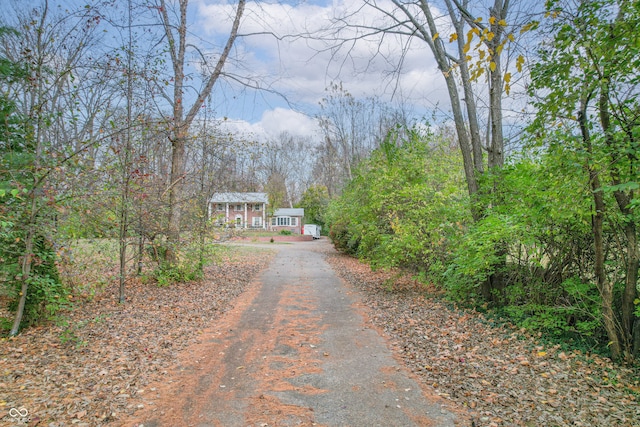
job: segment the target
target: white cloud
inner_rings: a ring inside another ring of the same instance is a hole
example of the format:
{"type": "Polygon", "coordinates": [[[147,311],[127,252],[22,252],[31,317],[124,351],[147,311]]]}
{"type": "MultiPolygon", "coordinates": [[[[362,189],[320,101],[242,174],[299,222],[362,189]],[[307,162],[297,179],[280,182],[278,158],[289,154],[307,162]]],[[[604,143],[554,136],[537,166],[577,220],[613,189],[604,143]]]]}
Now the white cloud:
{"type": "Polygon", "coordinates": [[[276,137],[282,133],[286,132],[292,135],[301,136],[313,136],[319,134],[319,127],[316,119],[295,111],[289,109],[279,108],[275,108],[277,109],[265,111],[260,122],[267,135],[276,137]]]}
{"type": "Polygon", "coordinates": [[[243,134],[249,139],[256,139],[263,142],[270,139],[276,139],[283,133],[287,133],[294,136],[317,138],[319,134],[319,128],[316,119],[290,109],[280,108],[264,111],[260,121],[254,123],[250,123],[244,120],[229,120],[221,124],[225,129],[243,134]]]}
{"type": "MultiPolygon", "coordinates": [[[[356,97],[378,95],[389,100],[392,94],[401,94],[408,102],[415,103],[418,108],[428,109],[437,104],[445,107],[449,103],[443,79],[428,48],[414,40],[410,51],[402,57],[405,39],[388,35],[382,40],[371,38],[360,39],[357,43],[346,43],[339,49],[329,47],[335,43],[327,29],[332,18],[345,12],[361,8],[359,13],[353,16],[362,24],[373,24],[383,18],[371,8],[362,8],[362,2],[355,0],[334,0],[322,6],[305,3],[271,3],[251,1],[247,5],[240,31],[251,36],[243,37],[235,47],[235,53],[240,60],[229,62],[226,70],[245,77],[249,75],[261,86],[286,95],[288,101],[299,108],[310,111],[317,108],[319,100],[326,95],[325,89],[331,81],[343,81],[343,87],[356,97]],[[403,67],[398,87],[390,74],[403,57],[403,67]],[[312,37],[301,37],[308,33],[312,37]]],[[[236,2],[199,0],[197,6],[196,31],[220,45],[226,40],[236,6],[236,2]]],[[[290,110],[285,113],[283,100],[265,94],[267,109],[258,123],[264,132],[294,131],[312,129],[301,115],[290,110]]],[[[355,29],[344,29],[343,36],[353,36],[355,29]]]]}

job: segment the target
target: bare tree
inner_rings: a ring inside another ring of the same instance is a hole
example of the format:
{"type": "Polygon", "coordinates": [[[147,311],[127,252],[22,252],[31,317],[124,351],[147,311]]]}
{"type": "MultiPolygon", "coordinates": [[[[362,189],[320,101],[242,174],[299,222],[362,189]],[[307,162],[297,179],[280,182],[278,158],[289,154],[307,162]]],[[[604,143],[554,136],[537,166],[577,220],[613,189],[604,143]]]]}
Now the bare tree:
{"type": "Polygon", "coordinates": [[[207,76],[194,100],[185,99],[186,79],[188,24],[187,20],[188,0],[176,0],[177,9],[173,9],[167,0],[158,0],[155,4],[163,26],[172,68],[172,93],[162,90],[162,94],[171,106],[173,116],[169,119],[168,136],[172,146],[172,154],[169,193],[169,206],[167,240],[168,245],[166,258],[170,262],[176,262],[176,252],[180,239],[180,221],[181,209],[180,200],[182,196],[182,183],[185,176],[186,154],[185,150],[190,128],[205,100],[210,94],[214,86],[223,73],[223,69],[238,35],[238,31],[245,6],[246,0],[239,0],[237,6],[231,29],[226,43],[213,64],[206,63],[202,65],[207,71],[207,76]],[[185,104],[191,101],[190,107],[185,104]]]}
{"type": "Polygon", "coordinates": [[[304,192],[312,183],[312,175],[315,153],[314,143],[308,138],[293,135],[287,132],[283,132],[276,138],[270,139],[261,149],[259,153],[259,161],[258,178],[268,193],[274,191],[272,208],[288,206],[292,207],[299,202],[304,192]]]}
{"type": "MultiPolygon", "coordinates": [[[[518,25],[515,12],[511,15],[513,0],[491,0],[489,5],[463,0],[443,0],[439,2],[426,0],[391,0],[391,4],[374,0],[365,0],[365,6],[383,17],[382,21],[372,25],[353,24],[351,17],[356,15],[340,17],[339,22],[341,28],[356,29],[357,39],[374,37],[397,36],[405,40],[405,49],[409,48],[413,40],[418,40],[429,48],[444,79],[464,163],[464,169],[469,193],[473,196],[480,192],[479,177],[483,175],[486,167],[490,169],[501,167],[504,161],[504,145],[502,103],[506,88],[508,93],[511,75],[508,71],[509,46],[514,40],[518,25]],[[486,122],[489,130],[484,138],[482,132],[483,114],[477,105],[480,98],[488,107],[486,122]],[[488,154],[488,162],[484,158],[485,150],[488,154]],[[488,74],[486,81],[480,78],[488,74]]],[[[343,45],[348,46],[354,39],[336,39],[343,45]]],[[[474,211],[474,217],[479,218],[482,211],[474,211]]],[[[396,65],[399,71],[404,54],[396,65]]]]}
{"type": "Polygon", "coordinates": [[[75,133],[69,141],[65,137],[62,117],[67,113],[74,95],[73,72],[94,40],[95,22],[90,19],[94,16],[89,8],[77,14],[57,14],[50,9],[48,1],[44,0],[36,6],[25,10],[18,8],[14,9],[16,26],[21,32],[3,38],[0,55],[13,63],[23,64],[26,77],[9,81],[3,90],[12,100],[22,118],[22,125],[29,131],[24,133],[20,150],[29,154],[29,159],[15,171],[8,171],[12,176],[11,181],[20,182],[24,189],[15,226],[23,231],[20,240],[20,289],[17,311],[10,334],[15,336],[19,331],[28,297],[33,295],[37,286],[43,291],[60,286],[55,265],[55,226],[56,214],[53,208],[63,191],[68,189],[63,183],[65,167],[87,147],[86,143],[74,143],[75,133]]]}
{"type": "Polygon", "coordinates": [[[401,110],[395,108],[375,97],[367,97],[359,100],[355,97],[339,83],[333,82],[327,89],[328,94],[320,101],[321,110],[317,117],[322,131],[323,141],[319,148],[316,171],[325,177],[324,183],[332,194],[338,193],[344,184],[353,178],[354,170],[360,162],[382,143],[390,130],[398,125],[408,126],[408,120],[401,110]]]}

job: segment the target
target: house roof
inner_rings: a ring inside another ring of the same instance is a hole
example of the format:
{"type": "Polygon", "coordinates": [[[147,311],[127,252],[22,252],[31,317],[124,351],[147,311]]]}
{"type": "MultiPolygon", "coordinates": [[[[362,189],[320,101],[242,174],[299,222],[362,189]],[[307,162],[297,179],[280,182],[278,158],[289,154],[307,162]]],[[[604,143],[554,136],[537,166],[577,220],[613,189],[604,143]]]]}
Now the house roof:
{"type": "Polygon", "coordinates": [[[249,193],[235,192],[228,192],[226,193],[216,193],[210,198],[210,203],[261,203],[268,204],[268,197],[267,193],[247,192],[249,193]]]}
{"type": "Polygon", "coordinates": [[[296,216],[300,217],[304,216],[304,209],[302,208],[283,208],[275,210],[273,217],[282,216],[289,216],[291,217],[296,216]]]}

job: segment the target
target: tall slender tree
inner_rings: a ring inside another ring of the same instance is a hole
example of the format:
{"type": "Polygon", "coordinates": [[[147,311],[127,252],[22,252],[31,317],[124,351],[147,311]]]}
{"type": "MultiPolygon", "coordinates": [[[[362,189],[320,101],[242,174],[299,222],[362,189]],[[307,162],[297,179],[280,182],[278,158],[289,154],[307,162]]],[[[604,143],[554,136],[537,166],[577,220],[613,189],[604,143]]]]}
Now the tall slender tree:
{"type": "Polygon", "coordinates": [[[166,255],[167,261],[174,263],[180,240],[181,201],[186,162],[186,148],[190,128],[205,100],[211,93],[214,86],[223,74],[223,70],[233,46],[238,36],[238,32],[245,7],[246,0],[238,1],[232,25],[226,43],[213,64],[202,64],[208,72],[203,85],[193,100],[185,99],[186,83],[187,77],[185,69],[187,65],[188,25],[188,0],[178,0],[172,3],[176,5],[175,16],[170,13],[174,11],[168,0],[157,0],[155,6],[163,26],[172,69],[172,76],[171,81],[172,93],[162,92],[171,105],[172,115],[168,123],[168,136],[172,147],[170,180],[168,192],[169,196],[169,205],[167,239],[168,246],[166,255]]]}
{"type": "Polygon", "coordinates": [[[548,2],[548,15],[552,21],[548,32],[554,37],[540,49],[541,60],[532,70],[534,94],[542,94],[533,128],[551,151],[556,145],[582,159],[588,175],[592,198],[593,277],[601,297],[601,317],[609,339],[612,358],[630,360],[640,349],[640,324],[634,313],[634,302],[637,295],[639,259],[637,214],[640,165],[638,160],[640,124],[639,48],[636,29],[640,22],[640,7],[637,2],[622,0],[605,0],[601,1],[583,1],[578,3],[559,1],[548,2]],[[616,284],[622,276],[623,284],[620,297],[616,296],[616,284]],[[565,129],[560,136],[552,130],[560,126],[565,129]],[[622,273],[610,265],[624,265],[622,273]],[[612,241],[617,242],[616,250],[610,247],[612,241]]]}

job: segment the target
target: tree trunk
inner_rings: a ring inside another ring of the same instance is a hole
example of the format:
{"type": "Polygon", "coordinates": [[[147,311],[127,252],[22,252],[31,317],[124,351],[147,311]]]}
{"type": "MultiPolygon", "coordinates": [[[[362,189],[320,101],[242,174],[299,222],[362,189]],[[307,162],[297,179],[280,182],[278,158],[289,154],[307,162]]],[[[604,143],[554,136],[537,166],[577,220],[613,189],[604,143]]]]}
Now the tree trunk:
{"type": "MultiPolygon", "coordinates": [[[[25,247],[22,260],[21,273],[21,279],[22,283],[20,297],[10,336],[17,336],[22,321],[28,293],[34,254],[34,246],[37,233],[38,200],[42,197],[40,186],[44,184],[39,177],[43,152],[42,141],[42,134],[43,118],[40,104],[44,94],[42,72],[44,59],[42,55],[42,31],[38,31],[37,44],[38,57],[34,76],[36,81],[36,87],[29,94],[31,100],[30,104],[31,108],[30,115],[31,123],[35,124],[35,132],[34,137],[35,141],[34,162],[32,166],[33,186],[28,194],[29,209],[28,214],[28,221],[26,225],[25,247]]],[[[48,12],[48,2],[45,1],[39,28],[43,28],[48,12]]]]}
{"type": "MultiPolygon", "coordinates": [[[[490,108],[491,140],[488,146],[489,151],[488,156],[488,166],[489,170],[502,167],[504,163],[504,144],[502,114],[502,105],[503,83],[501,64],[501,55],[495,52],[492,56],[492,60],[495,66],[490,65],[490,89],[490,108]]],[[[507,0],[502,5],[502,0],[495,0],[494,8],[491,13],[494,19],[491,25],[491,31],[494,35],[493,39],[487,43],[490,51],[497,52],[502,41],[503,27],[499,22],[505,19],[509,1],[507,0]]]]}
{"type": "Polygon", "coordinates": [[[594,241],[594,256],[595,260],[594,269],[598,290],[601,298],[602,320],[609,339],[609,345],[612,358],[618,360],[621,355],[621,343],[617,332],[615,316],[613,309],[613,283],[607,279],[604,267],[605,263],[604,250],[604,234],[603,230],[605,203],[598,172],[592,164],[593,150],[587,120],[587,110],[589,97],[585,96],[581,101],[580,111],[578,113],[578,120],[582,137],[582,141],[591,158],[587,160],[587,166],[594,203],[594,212],[592,216],[592,230],[594,241]]]}
{"type": "MultiPolygon", "coordinates": [[[[465,20],[461,15],[458,19],[456,15],[456,8],[452,5],[450,0],[446,1],[446,3],[450,18],[454,24],[457,36],[457,40],[458,54],[460,59],[458,63],[464,96],[464,100],[467,112],[469,139],[471,146],[471,150],[474,172],[476,177],[484,173],[484,167],[483,154],[477,108],[469,68],[468,61],[466,60],[465,45],[462,41],[465,40],[464,27],[465,20]]],[[[459,8],[466,8],[466,2],[462,5],[455,5],[459,8]]]]}
{"type": "Polygon", "coordinates": [[[127,58],[127,89],[126,94],[127,104],[126,108],[127,112],[126,130],[125,137],[125,145],[122,155],[122,179],[120,215],[119,240],[119,303],[125,303],[126,263],[127,250],[128,242],[127,242],[129,227],[129,202],[131,186],[130,185],[130,173],[131,139],[133,91],[132,70],[133,58],[132,21],[131,4],[131,0],[128,0],[128,35],[127,58]]]}
{"type": "Polygon", "coordinates": [[[639,331],[634,331],[638,322],[636,320],[634,302],[637,296],[638,269],[640,264],[639,260],[637,236],[637,231],[634,223],[630,222],[625,226],[625,230],[627,245],[627,252],[625,286],[622,298],[622,317],[621,322],[625,340],[629,342],[625,347],[632,359],[639,351],[638,344],[634,338],[634,332],[638,335],[639,331]]]}
{"type": "MultiPolygon", "coordinates": [[[[619,210],[625,218],[624,231],[626,243],[625,278],[625,284],[621,304],[621,331],[623,351],[627,359],[632,359],[632,355],[635,351],[634,347],[635,301],[637,294],[638,268],[640,263],[638,250],[637,229],[633,213],[630,208],[630,204],[633,198],[633,193],[629,194],[616,189],[614,196],[619,210]]],[[[620,151],[616,145],[612,127],[609,108],[610,102],[610,82],[606,70],[601,85],[599,104],[599,113],[600,121],[605,137],[605,142],[608,147],[610,155],[610,169],[611,181],[614,186],[622,184],[620,165],[620,151]]],[[[629,153],[629,163],[634,166],[635,160],[635,153],[629,153]]],[[[629,139],[633,139],[633,135],[628,135],[629,139]]]]}
{"type": "Polygon", "coordinates": [[[187,16],[188,0],[179,0],[180,11],[179,22],[176,26],[171,22],[165,0],[161,0],[160,12],[169,46],[168,47],[174,74],[173,78],[174,84],[172,100],[173,114],[173,121],[170,128],[170,138],[172,146],[172,161],[169,194],[169,202],[166,261],[172,264],[177,263],[177,252],[180,246],[181,201],[184,197],[182,184],[185,176],[186,152],[186,144],[190,127],[204,102],[211,92],[221,74],[232,47],[237,37],[241,18],[243,14],[246,0],[239,0],[238,5],[228,40],[203,88],[185,115],[184,98],[184,72],[187,41],[187,16]],[[177,32],[177,41],[174,33],[174,28],[177,32]]]}
{"type": "Polygon", "coordinates": [[[177,252],[180,247],[180,228],[181,212],[182,206],[179,202],[182,192],[182,184],[185,173],[185,148],[186,136],[182,135],[182,132],[177,131],[175,139],[172,142],[172,154],[171,177],[169,196],[169,212],[167,236],[166,261],[173,264],[177,261],[177,252]]]}
{"type": "Polygon", "coordinates": [[[10,336],[16,336],[19,332],[25,308],[29,285],[29,280],[31,277],[31,271],[33,259],[33,253],[35,236],[36,232],[35,231],[35,214],[37,207],[35,193],[32,192],[31,197],[31,217],[28,225],[27,234],[25,240],[25,248],[22,262],[21,273],[21,281],[22,281],[20,297],[16,313],[10,334],[10,336]]]}

